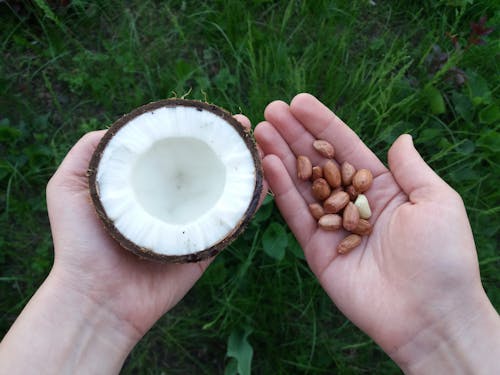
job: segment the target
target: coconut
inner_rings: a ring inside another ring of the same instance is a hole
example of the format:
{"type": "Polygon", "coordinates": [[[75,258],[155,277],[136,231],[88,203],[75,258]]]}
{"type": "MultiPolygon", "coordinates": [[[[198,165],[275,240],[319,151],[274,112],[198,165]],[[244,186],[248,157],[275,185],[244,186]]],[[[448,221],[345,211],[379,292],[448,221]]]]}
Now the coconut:
{"type": "Polygon", "coordinates": [[[262,169],[256,146],[252,136],[230,113],[214,105],[198,101],[179,99],[170,99],[147,104],[122,117],[111,126],[98,145],[91,159],[88,171],[90,194],[97,213],[109,234],[124,248],[142,257],[163,262],[195,262],[215,255],[237,238],[249,222],[256,210],[262,190],[262,169]]]}

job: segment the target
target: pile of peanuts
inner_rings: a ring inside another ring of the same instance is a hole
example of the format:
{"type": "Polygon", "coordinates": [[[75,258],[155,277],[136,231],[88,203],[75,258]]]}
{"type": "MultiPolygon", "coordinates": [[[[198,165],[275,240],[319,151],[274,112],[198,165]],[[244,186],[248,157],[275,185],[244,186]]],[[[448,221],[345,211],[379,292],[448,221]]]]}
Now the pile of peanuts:
{"type": "Polygon", "coordinates": [[[317,221],[320,228],[329,231],[344,229],[350,233],[337,245],[337,253],[346,254],[361,243],[362,236],[372,233],[372,225],[368,220],[371,216],[371,211],[369,203],[364,193],[371,187],[373,180],[372,172],[366,168],[357,170],[349,162],[343,162],[339,168],[333,160],[335,153],[333,145],[326,140],[314,140],[313,147],[319,154],[327,159],[323,166],[317,165],[313,166],[310,159],[306,156],[301,155],[297,157],[297,176],[300,180],[312,182],[312,195],[318,201],[308,205],[310,213],[317,221]]]}

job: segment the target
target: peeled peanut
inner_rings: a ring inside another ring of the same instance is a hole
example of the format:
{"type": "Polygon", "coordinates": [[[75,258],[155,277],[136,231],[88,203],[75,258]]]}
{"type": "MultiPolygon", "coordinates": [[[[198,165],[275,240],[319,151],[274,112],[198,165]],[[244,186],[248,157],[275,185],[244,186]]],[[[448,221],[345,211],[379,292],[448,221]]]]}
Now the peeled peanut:
{"type": "Polygon", "coordinates": [[[297,157],[297,177],[301,180],[307,180],[311,178],[312,174],[312,164],[309,158],[306,156],[301,155],[297,157]]]}
{"type": "Polygon", "coordinates": [[[325,230],[332,231],[339,230],[342,226],[342,219],[340,215],[334,214],[326,214],[319,219],[318,224],[321,228],[325,230]]]}
{"type": "Polygon", "coordinates": [[[341,176],[340,171],[334,161],[328,160],[323,167],[323,173],[324,177],[330,185],[332,188],[336,188],[340,186],[341,186],[341,176]]]}
{"type": "Polygon", "coordinates": [[[343,191],[339,191],[329,196],[325,201],[323,205],[326,214],[327,213],[336,213],[342,210],[349,202],[349,198],[348,194],[343,191]]]}
{"type": "Polygon", "coordinates": [[[352,184],[356,190],[360,193],[362,193],[368,190],[372,184],[373,180],[373,176],[370,170],[366,169],[360,169],[354,175],[352,180],[352,184]]]}
{"type": "Polygon", "coordinates": [[[351,202],[349,202],[345,208],[343,214],[343,221],[342,221],[344,229],[351,231],[355,229],[358,225],[360,218],[359,211],[357,207],[351,202]]]}
{"type": "Polygon", "coordinates": [[[368,201],[365,195],[360,193],[354,203],[354,205],[358,208],[359,212],[361,218],[365,219],[369,219],[370,218],[372,214],[370,206],[368,201]]]}
{"type": "Polygon", "coordinates": [[[328,183],[324,178],[318,178],[313,182],[312,187],[312,194],[316,199],[321,201],[325,199],[330,196],[331,190],[330,186],[328,183]]]}
{"type": "Polygon", "coordinates": [[[313,147],[318,153],[326,158],[333,159],[335,153],[334,148],[332,144],[325,140],[315,140],[313,143],[313,147]]]}

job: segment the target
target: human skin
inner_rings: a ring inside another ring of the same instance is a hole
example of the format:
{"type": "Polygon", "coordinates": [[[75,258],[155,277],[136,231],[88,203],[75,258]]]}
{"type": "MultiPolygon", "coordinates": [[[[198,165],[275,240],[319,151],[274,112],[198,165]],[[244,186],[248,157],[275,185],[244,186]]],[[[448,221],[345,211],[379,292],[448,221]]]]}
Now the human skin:
{"type": "Polygon", "coordinates": [[[350,128],[311,94],[299,94],[288,104],[281,101],[270,102],[265,111],[265,120],[256,127],[254,134],[264,154],[263,165],[266,179],[283,216],[303,248],[308,264],[331,299],[348,318],[377,342],[383,349],[406,373],[425,374],[460,373],[491,374],[500,372],[500,319],[481,285],[476,251],[471,229],[461,197],[426,164],[415,149],[410,135],[402,135],[394,143],[388,152],[388,169],[350,128]],[[371,203],[373,231],[359,246],[347,255],[340,255],[334,249],[345,235],[345,231],[331,232],[320,229],[308,210],[308,203],[313,202],[310,184],[296,178],[296,156],[308,155],[315,166],[322,158],[311,146],[314,139],[324,139],[332,143],[336,151],[335,158],[338,163],[348,161],[358,169],[368,167],[374,174],[373,185],[366,194],[371,203]]]}
{"type": "MultiPolygon", "coordinates": [[[[47,278],[29,302],[0,344],[0,372],[30,374],[94,373],[99,374],[118,373],[132,348],[157,320],[178,302],[201,276],[211,260],[184,264],[161,264],[141,259],[120,247],[105,231],[91,203],[86,173],[92,154],[105,131],[87,133],[70,151],[47,185],[47,202],[55,253],[54,264],[47,278]]],[[[250,129],[250,121],[244,115],[234,115],[245,128],[250,129]]]]}
{"type": "MultiPolygon", "coordinates": [[[[299,94],[290,105],[280,101],[269,104],[265,112],[266,121],[257,126],[255,133],[264,157],[263,164],[266,177],[281,211],[303,248],[309,265],[332,300],[349,318],[375,340],[407,373],[492,373],[498,370],[495,359],[500,357],[500,333],[499,318],[481,286],[474,243],[463,204],[459,196],[426,165],[415,150],[408,136],[402,136],[390,149],[388,170],[347,126],[311,95],[299,94]],[[369,167],[376,177],[368,196],[372,204],[374,231],[361,245],[346,256],[338,256],[334,250],[341,237],[341,233],[326,233],[318,229],[308,212],[307,203],[312,201],[307,183],[295,179],[295,154],[305,154],[318,161],[311,144],[316,137],[332,141],[337,150],[336,161],[347,160],[358,168],[369,167]]],[[[85,136],[69,153],[48,185],[47,200],[55,251],[55,262],[50,274],[23,311],[0,344],[0,368],[7,373],[39,374],[118,373],[128,353],[149,328],[181,299],[201,275],[209,263],[163,265],[142,260],[120,248],[104,231],[90,203],[86,172],[91,155],[104,132],[93,132],[85,136]]],[[[240,115],[239,121],[249,128],[249,120],[240,115]]]]}

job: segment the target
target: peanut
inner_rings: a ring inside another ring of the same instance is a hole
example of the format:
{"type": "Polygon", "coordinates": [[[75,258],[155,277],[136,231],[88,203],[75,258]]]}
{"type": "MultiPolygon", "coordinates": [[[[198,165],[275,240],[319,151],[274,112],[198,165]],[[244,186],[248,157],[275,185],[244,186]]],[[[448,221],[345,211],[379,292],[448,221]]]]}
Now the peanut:
{"type": "Polygon", "coordinates": [[[360,245],[361,241],[361,236],[360,236],[356,234],[351,234],[346,237],[341,241],[337,247],[337,252],[340,254],[345,254],[349,252],[355,248],[356,247],[360,245]]]}
{"type": "Polygon", "coordinates": [[[373,180],[373,176],[371,172],[367,169],[360,169],[354,175],[352,180],[352,184],[356,190],[360,193],[362,193],[366,191],[371,187],[373,180]]]}
{"type": "Polygon", "coordinates": [[[355,176],[356,170],[353,165],[345,161],[344,161],[341,166],[341,177],[343,186],[347,187],[347,186],[351,185],[354,174],[355,176]]]}
{"type": "Polygon", "coordinates": [[[345,190],[348,194],[349,196],[351,201],[355,201],[355,200],[359,194],[356,190],[353,185],[350,185],[346,187],[345,190]]]}
{"type": "Polygon", "coordinates": [[[363,193],[369,189],[373,182],[373,175],[369,169],[360,169],[356,171],[355,167],[345,160],[339,168],[337,164],[333,159],[335,151],[332,145],[324,140],[317,140],[313,142],[313,147],[319,154],[328,159],[323,166],[317,165],[313,167],[310,159],[303,155],[297,157],[297,179],[312,181],[312,195],[318,201],[308,205],[309,210],[321,229],[328,231],[336,231],[343,228],[350,233],[338,244],[336,251],[340,254],[345,254],[360,245],[363,236],[371,234],[373,226],[367,219],[371,217],[371,210],[368,200],[363,193]]]}
{"type": "Polygon", "coordinates": [[[337,213],[343,209],[349,202],[349,195],[343,191],[338,191],[327,198],[324,203],[323,206],[325,213],[337,213]]]}
{"type": "Polygon", "coordinates": [[[342,219],[340,215],[334,214],[326,214],[319,219],[318,224],[321,228],[325,230],[332,231],[339,230],[342,226],[342,219]]]}
{"type": "Polygon", "coordinates": [[[313,143],[313,147],[318,153],[324,157],[329,159],[333,159],[335,152],[334,148],[332,144],[325,140],[315,140],[313,143]]]}
{"type": "Polygon", "coordinates": [[[321,166],[314,166],[312,169],[312,179],[313,181],[319,178],[322,178],[323,176],[323,170],[321,166]]]}
{"type": "Polygon", "coordinates": [[[306,156],[301,155],[297,157],[297,177],[301,180],[305,180],[303,181],[310,179],[312,175],[312,165],[310,159],[306,156]]]}
{"type": "Polygon", "coordinates": [[[368,220],[360,218],[357,226],[355,229],[351,230],[352,233],[357,234],[361,236],[369,235],[372,231],[372,226],[370,222],[368,220]]]}
{"type": "Polygon", "coordinates": [[[330,196],[331,190],[331,189],[327,181],[323,178],[318,178],[313,182],[312,187],[312,193],[314,197],[315,198],[320,201],[324,200],[325,199],[330,196]]]}
{"type": "Polygon", "coordinates": [[[332,188],[336,188],[340,186],[341,184],[341,176],[340,171],[334,161],[328,160],[323,167],[323,171],[324,177],[332,188]]]}
{"type": "Polygon", "coordinates": [[[370,218],[372,213],[371,214],[371,209],[368,201],[365,195],[360,193],[354,203],[354,205],[358,208],[359,212],[361,218],[366,219],[370,218]]]}
{"type": "Polygon", "coordinates": [[[360,216],[358,208],[351,202],[349,202],[345,208],[343,214],[343,221],[342,221],[344,229],[348,230],[349,231],[353,231],[358,225],[360,218],[360,216]]]}
{"type": "Polygon", "coordinates": [[[308,207],[313,217],[317,220],[319,220],[325,213],[323,207],[318,203],[310,203],[308,207]]]}

